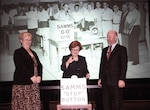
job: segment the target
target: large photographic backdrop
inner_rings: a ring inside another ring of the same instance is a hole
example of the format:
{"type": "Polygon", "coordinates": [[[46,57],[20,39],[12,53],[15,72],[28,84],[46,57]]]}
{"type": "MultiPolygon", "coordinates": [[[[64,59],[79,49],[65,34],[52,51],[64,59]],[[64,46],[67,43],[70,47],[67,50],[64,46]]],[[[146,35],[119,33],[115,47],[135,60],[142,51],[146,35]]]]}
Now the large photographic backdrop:
{"type": "Polygon", "coordinates": [[[128,60],[128,68],[126,77],[127,79],[146,78],[150,78],[150,51],[149,18],[149,6],[148,0],[132,0],[133,4],[127,0],[1,0],[1,7],[0,11],[1,17],[0,21],[1,26],[0,45],[0,81],[12,81],[15,68],[13,61],[13,56],[14,50],[21,46],[18,37],[19,33],[24,31],[28,31],[32,33],[33,37],[33,43],[31,47],[38,55],[43,66],[43,81],[52,80],[60,80],[62,76],[62,72],[60,68],[62,57],[70,53],[68,46],[72,41],[77,40],[82,44],[83,48],[80,52],[80,55],[85,56],[90,74],[90,79],[98,79],[99,73],[99,68],[102,49],[107,46],[106,36],[109,29],[115,29],[118,33],[118,43],[125,46],[129,49],[128,42],[124,41],[124,37],[129,37],[127,33],[124,31],[126,27],[120,24],[128,22],[128,26],[130,21],[136,21],[136,19],[132,20],[134,18],[128,16],[124,17],[125,10],[129,10],[129,2],[140,14],[140,23],[140,34],[138,40],[138,54],[139,63],[134,66],[133,61],[128,60]],[[123,16],[125,20],[121,20],[123,16]]]}

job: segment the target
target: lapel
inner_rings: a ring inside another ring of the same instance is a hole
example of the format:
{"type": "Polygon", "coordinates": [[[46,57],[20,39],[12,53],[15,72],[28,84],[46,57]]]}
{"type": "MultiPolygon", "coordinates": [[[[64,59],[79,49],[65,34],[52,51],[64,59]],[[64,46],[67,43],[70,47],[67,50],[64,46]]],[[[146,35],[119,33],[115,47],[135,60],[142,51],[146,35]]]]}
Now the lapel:
{"type": "MultiPolygon", "coordinates": [[[[30,62],[34,62],[33,61],[31,57],[26,50],[22,47],[22,49],[21,47],[23,55],[26,60],[26,61],[30,62]]],[[[35,56],[34,52],[31,50],[34,56],[35,56]]]]}

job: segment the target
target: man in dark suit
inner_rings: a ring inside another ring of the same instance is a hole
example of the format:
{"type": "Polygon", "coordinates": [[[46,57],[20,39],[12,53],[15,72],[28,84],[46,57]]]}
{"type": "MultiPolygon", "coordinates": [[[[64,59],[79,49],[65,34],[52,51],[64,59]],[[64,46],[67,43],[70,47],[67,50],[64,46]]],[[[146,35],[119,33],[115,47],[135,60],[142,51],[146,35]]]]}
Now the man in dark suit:
{"type": "Polygon", "coordinates": [[[100,86],[102,86],[102,102],[104,110],[112,110],[112,100],[114,100],[114,110],[122,110],[123,91],[123,89],[125,86],[125,80],[127,68],[127,51],[125,47],[118,44],[117,43],[118,39],[117,32],[113,30],[110,30],[107,34],[107,41],[109,46],[103,49],[102,54],[100,65],[99,77],[98,84],[100,86]],[[111,46],[111,50],[110,48],[111,46]],[[108,57],[110,58],[107,58],[108,57]]]}

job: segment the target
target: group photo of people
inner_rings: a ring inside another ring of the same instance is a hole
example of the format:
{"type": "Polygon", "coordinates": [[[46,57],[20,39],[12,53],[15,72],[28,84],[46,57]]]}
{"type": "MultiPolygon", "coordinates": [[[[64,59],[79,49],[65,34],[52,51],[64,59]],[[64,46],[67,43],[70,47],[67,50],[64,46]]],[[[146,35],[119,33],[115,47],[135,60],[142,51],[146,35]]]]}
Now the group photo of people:
{"type": "MultiPolygon", "coordinates": [[[[77,40],[81,43],[82,47],[80,54],[86,58],[87,62],[87,66],[91,75],[90,79],[97,79],[99,75],[99,67],[102,49],[107,46],[107,33],[109,30],[113,30],[117,32],[118,38],[117,43],[126,47],[127,48],[128,62],[130,68],[135,67],[143,64],[149,62],[150,53],[149,44],[149,21],[148,2],[146,1],[133,2],[119,1],[85,1],[87,0],[79,1],[74,0],[70,2],[59,1],[47,2],[35,2],[34,0],[29,2],[8,2],[2,1],[0,13],[1,12],[1,30],[2,35],[1,39],[1,44],[4,51],[1,52],[2,55],[5,51],[11,58],[16,48],[19,48],[20,44],[18,38],[17,38],[20,32],[28,32],[32,34],[32,41],[31,48],[35,49],[40,56],[41,54],[40,60],[41,58],[44,67],[43,78],[45,80],[57,80],[63,77],[63,72],[61,69],[61,64],[63,60],[64,55],[70,54],[69,44],[73,41],[77,40]],[[8,35],[16,36],[13,38],[8,35]],[[64,34],[64,36],[60,35],[64,34]]],[[[128,79],[129,78],[135,77],[129,67],[127,74],[128,79]]],[[[12,74],[15,67],[12,66],[10,70],[6,70],[12,74]]],[[[4,69],[1,73],[5,72],[5,67],[4,69]]],[[[12,80],[13,79],[9,77],[8,80],[12,80]]]]}

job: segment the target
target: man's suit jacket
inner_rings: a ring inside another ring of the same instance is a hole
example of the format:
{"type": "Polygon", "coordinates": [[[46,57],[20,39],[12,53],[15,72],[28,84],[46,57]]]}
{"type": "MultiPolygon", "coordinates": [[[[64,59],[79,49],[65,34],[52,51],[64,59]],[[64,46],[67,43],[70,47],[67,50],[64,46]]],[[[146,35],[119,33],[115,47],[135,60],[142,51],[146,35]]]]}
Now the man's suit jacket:
{"type": "Polygon", "coordinates": [[[102,85],[107,83],[109,85],[118,85],[118,80],[125,80],[126,76],[127,66],[127,51],[125,47],[118,44],[117,44],[111,53],[110,58],[109,56],[109,60],[107,60],[107,56],[106,56],[108,48],[109,47],[104,48],[102,52],[102,55],[100,64],[99,79],[101,79],[102,83],[102,85]]]}
{"type": "MultiPolygon", "coordinates": [[[[14,74],[14,84],[25,85],[34,83],[30,80],[30,76],[31,78],[34,74],[34,62],[33,60],[26,50],[22,47],[20,48],[16,50],[15,50],[13,58],[14,58],[15,68],[16,66],[14,74]]],[[[37,63],[38,75],[42,77],[42,65],[36,53],[32,50],[31,50],[36,59],[37,63]]]]}

